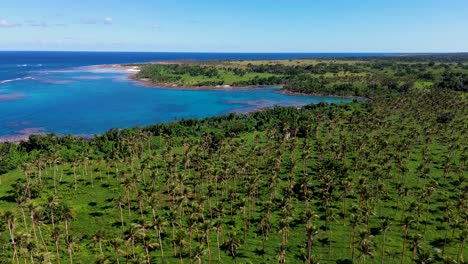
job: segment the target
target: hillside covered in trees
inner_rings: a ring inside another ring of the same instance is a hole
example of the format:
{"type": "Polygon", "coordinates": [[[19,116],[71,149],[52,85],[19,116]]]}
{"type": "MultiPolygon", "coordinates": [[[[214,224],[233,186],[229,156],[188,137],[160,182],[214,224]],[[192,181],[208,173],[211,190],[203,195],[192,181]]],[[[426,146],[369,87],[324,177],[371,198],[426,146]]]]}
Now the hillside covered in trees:
{"type": "Polygon", "coordinates": [[[372,99],[337,105],[327,104],[309,105],[302,108],[276,108],[248,114],[234,114],[212,118],[183,120],[133,129],[115,129],[89,140],[71,136],[37,135],[20,144],[0,143],[0,263],[303,263],[467,263],[466,240],[468,235],[467,132],[468,119],[467,64],[456,62],[395,62],[390,60],[353,63],[344,61],[316,63],[308,66],[299,61],[286,61],[279,64],[224,62],[217,65],[147,65],[139,77],[154,78],[155,82],[180,81],[190,76],[212,80],[228,73],[238,76],[258,76],[296,92],[367,96],[372,99]]]}

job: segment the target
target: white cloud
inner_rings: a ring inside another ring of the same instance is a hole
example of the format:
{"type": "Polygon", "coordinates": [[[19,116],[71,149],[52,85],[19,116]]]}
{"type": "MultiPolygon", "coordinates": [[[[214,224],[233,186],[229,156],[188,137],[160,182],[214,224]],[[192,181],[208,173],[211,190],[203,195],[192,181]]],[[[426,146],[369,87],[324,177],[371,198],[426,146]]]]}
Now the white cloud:
{"type": "Polygon", "coordinates": [[[105,17],[107,18],[99,19],[81,19],[81,23],[84,24],[104,24],[109,25],[113,23],[113,19],[110,17],[105,17]]]}
{"type": "Polygon", "coordinates": [[[107,18],[104,18],[104,24],[112,24],[113,20],[113,19],[109,17],[105,17],[107,18]]]}
{"type": "Polygon", "coordinates": [[[13,22],[8,21],[4,19],[0,19],[0,27],[15,27],[20,25],[13,22]]]}
{"type": "Polygon", "coordinates": [[[34,23],[29,23],[29,26],[36,27],[48,27],[49,25],[47,23],[43,22],[32,22],[34,23]]]}
{"type": "Polygon", "coordinates": [[[161,25],[159,24],[155,24],[151,26],[153,27],[151,28],[157,29],[161,28],[161,25]]]}

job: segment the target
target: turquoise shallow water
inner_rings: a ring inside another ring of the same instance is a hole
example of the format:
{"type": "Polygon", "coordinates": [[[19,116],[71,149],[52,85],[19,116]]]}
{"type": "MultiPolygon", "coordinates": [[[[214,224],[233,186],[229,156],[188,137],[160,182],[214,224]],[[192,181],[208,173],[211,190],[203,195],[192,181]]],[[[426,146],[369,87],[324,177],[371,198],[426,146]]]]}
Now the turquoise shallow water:
{"type": "Polygon", "coordinates": [[[38,64],[28,65],[20,64],[4,66],[0,70],[0,140],[10,140],[24,137],[32,133],[52,132],[60,134],[72,134],[87,135],[101,133],[113,128],[120,128],[147,125],[159,122],[171,121],[175,119],[195,117],[199,118],[225,114],[233,112],[247,112],[277,105],[286,106],[298,106],[312,103],[327,102],[338,103],[350,100],[335,98],[284,95],[277,92],[277,87],[248,90],[198,91],[147,88],[129,80],[126,72],[114,70],[98,70],[91,67],[57,66],[51,67],[38,64]],[[12,70],[14,68],[28,68],[22,70],[21,74],[12,70]]]}

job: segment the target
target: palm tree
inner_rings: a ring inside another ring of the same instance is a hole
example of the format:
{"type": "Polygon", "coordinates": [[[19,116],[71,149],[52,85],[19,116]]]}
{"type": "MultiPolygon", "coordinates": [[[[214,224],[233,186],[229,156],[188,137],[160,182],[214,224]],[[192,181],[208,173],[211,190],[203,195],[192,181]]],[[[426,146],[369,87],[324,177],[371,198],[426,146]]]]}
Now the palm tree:
{"type": "Polygon", "coordinates": [[[197,259],[198,264],[201,264],[203,259],[203,256],[206,255],[207,251],[207,250],[203,244],[200,244],[196,246],[193,253],[193,257],[196,261],[197,259]]]}
{"type": "Polygon", "coordinates": [[[103,230],[97,230],[94,234],[92,238],[94,242],[98,244],[99,251],[101,256],[103,256],[104,255],[102,247],[102,242],[105,241],[105,234],[103,230]]]}
{"type": "Polygon", "coordinates": [[[44,223],[45,216],[43,208],[31,202],[28,206],[29,208],[32,226],[32,227],[36,242],[38,243],[38,240],[36,230],[36,225],[39,232],[43,247],[43,249],[48,255],[49,253],[48,248],[45,240],[43,236],[41,227],[44,223]]]}
{"type": "Polygon", "coordinates": [[[176,251],[177,253],[176,246],[177,248],[176,241],[176,230],[175,232],[177,220],[177,215],[175,211],[173,210],[169,210],[167,213],[167,218],[170,223],[172,231],[172,235],[173,247],[174,256],[178,255],[177,254],[176,251]]]}
{"type": "Polygon", "coordinates": [[[221,257],[220,252],[221,254],[220,236],[221,231],[223,227],[223,222],[219,218],[214,221],[213,225],[216,230],[216,237],[218,253],[218,262],[221,262],[221,257]]]}
{"type": "Polygon", "coordinates": [[[156,215],[153,219],[153,226],[156,231],[158,235],[159,246],[161,255],[161,260],[163,264],[165,262],[163,246],[162,240],[162,236],[161,235],[164,231],[164,227],[168,225],[167,221],[162,216],[156,215]]]}
{"type": "Polygon", "coordinates": [[[134,190],[134,183],[131,179],[130,177],[124,177],[121,184],[122,184],[122,186],[125,191],[128,208],[128,215],[131,216],[131,207],[130,192],[133,188],[134,190]]]}
{"type": "Polygon", "coordinates": [[[264,251],[265,247],[265,241],[268,239],[271,228],[271,220],[268,216],[268,215],[264,213],[264,214],[261,215],[260,224],[259,226],[261,230],[262,236],[262,248],[264,251]]]}
{"type": "Polygon", "coordinates": [[[404,216],[402,220],[402,227],[405,233],[404,234],[403,240],[402,243],[401,260],[401,264],[403,264],[404,261],[405,249],[406,240],[408,236],[409,229],[413,226],[414,222],[412,216],[404,216]]]}
{"type": "Polygon", "coordinates": [[[307,263],[311,263],[312,254],[312,248],[314,240],[314,239],[318,234],[318,229],[315,225],[311,225],[307,227],[306,226],[307,244],[307,257],[306,259],[307,263]]]}
{"type": "Polygon", "coordinates": [[[416,234],[412,236],[410,242],[410,247],[408,248],[412,249],[413,253],[412,254],[412,262],[414,262],[416,258],[416,254],[418,251],[420,247],[420,242],[422,238],[422,235],[420,234],[416,234]]]}
{"type": "Polygon", "coordinates": [[[182,264],[183,262],[183,257],[182,259],[183,253],[183,249],[186,243],[185,239],[187,235],[185,231],[186,230],[180,229],[176,234],[174,239],[174,243],[179,247],[179,253],[180,263],[182,264]]]}
{"type": "Polygon", "coordinates": [[[68,244],[69,234],[69,229],[68,225],[73,219],[75,215],[75,213],[70,207],[66,206],[64,206],[61,211],[61,218],[64,222],[65,223],[66,239],[67,244],[68,244]]]}
{"type": "Polygon", "coordinates": [[[131,244],[132,255],[134,260],[136,259],[135,250],[135,242],[138,237],[141,234],[138,234],[142,231],[142,227],[141,225],[136,223],[132,223],[129,228],[125,233],[125,237],[127,246],[128,248],[128,244],[131,244]]]}
{"type": "Polygon", "coordinates": [[[288,248],[287,250],[287,246],[282,243],[281,243],[278,249],[277,250],[277,256],[278,264],[282,264],[286,263],[286,259],[288,248]]]}
{"type": "Polygon", "coordinates": [[[206,244],[206,246],[208,257],[208,263],[211,263],[211,254],[210,243],[210,239],[209,234],[211,229],[212,230],[213,229],[213,225],[210,220],[204,220],[206,221],[202,223],[201,228],[202,233],[203,231],[202,242],[203,240],[206,244]]]}
{"type": "Polygon", "coordinates": [[[72,236],[67,235],[67,241],[66,239],[68,254],[69,252],[70,264],[73,264],[73,253],[74,241],[74,237],[72,236]]]}
{"type": "Polygon", "coordinates": [[[56,253],[57,263],[60,264],[60,260],[59,245],[59,240],[61,233],[61,231],[59,227],[58,226],[54,228],[53,229],[51,235],[55,242],[56,253]]]}
{"type": "Polygon", "coordinates": [[[31,234],[24,232],[20,232],[16,234],[16,238],[17,238],[16,242],[19,248],[19,252],[23,259],[23,263],[27,263],[26,259],[28,255],[28,245],[32,243],[31,238],[31,234]]]}
{"type": "Polygon", "coordinates": [[[458,238],[460,244],[459,247],[457,257],[457,262],[461,263],[464,261],[463,256],[464,256],[463,251],[464,251],[464,247],[466,240],[468,237],[468,228],[467,230],[465,225],[465,230],[464,228],[458,238]]]}
{"type": "Polygon", "coordinates": [[[232,231],[227,234],[228,237],[223,246],[224,246],[225,250],[227,255],[232,257],[234,261],[234,263],[236,263],[237,251],[238,249],[241,245],[241,241],[237,234],[237,233],[232,231]]]}
{"type": "Polygon", "coordinates": [[[192,257],[192,244],[193,228],[194,228],[196,224],[196,220],[194,216],[195,215],[189,215],[186,219],[187,226],[189,230],[189,252],[190,260],[192,257]]]}
{"type": "Polygon", "coordinates": [[[349,219],[352,230],[351,233],[351,251],[352,259],[354,262],[355,248],[355,231],[358,225],[362,220],[360,216],[354,213],[352,213],[349,219]]]}
{"type": "Polygon", "coordinates": [[[151,263],[150,254],[150,250],[152,250],[158,247],[161,247],[161,245],[157,243],[153,243],[152,241],[152,237],[150,236],[147,227],[146,229],[146,225],[142,224],[142,226],[140,230],[137,235],[136,239],[141,242],[142,242],[145,249],[146,259],[146,263],[149,264],[151,263]]]}
{"type": "Polygon", "coordinates": [[[386,234],[390,231],[390,222],[388,217],[386,217],[381,223],[381,229],[380,229],[383,234],[382,242],[381,257],[381,264],[385,263],[384,262],[385,252],[386,234]]]}
{"type": "Polygon", "coordinates": [[[117,203],[117,206],[119,209],[121,224],[121,228],[123,229],[125,224],[124,223],[123,210],[123,206],[124,208],[125,203],[122,197],[120,197],[116,199],[117,203]]]}
{"type": "Polygon", "coordinates": [[[23,191],[18,191],[18,192],[16,195],[15,199],[20,210],[22,214],[23,221],[25,230],[28,230],[28,226],[27,224],[26,217],[24,209],[28,201],[26,195],[26,193],[21,192],[23,191]]]}
{"type": "Polygon", "coordinates": [[[56,211],[59,207],[59,202],[57,197],[55,196],[49,196],[47,200],[47,202],[46,206],[49,208],[50,212],[50,216],[53,229],[55,229],[55,213],[56,211]]]}
{"type": "Polygon", "coordinates": [[[431,254],[428,250],[424,249],[425,250],[421,249],[417,251],[419,252],[418,253],[417,258],[416,258],[414,263],[419,264],[430,264],[434,263],[434,260],[431,254]]]}
{"type": "Polygon", "coordinates": [[[115,239],[111,239],[109,242],[113,249],[114,249],[116,261],[117,264],[120,264],[120,260],[119,262],[121,247],[124,241],[120,238],[113,238],[115,239]]]}
{"type": "Polygon", "coordinates": [[[368,256],[372,257],[373,256],[375,252],[375,248],[373,240],[372,241],[373,236],[370,235],[368,230],[366,229],[360,231],[358,237],[357,244],[357,248],[360,253],[361,257],[360,256],[361,261],[359,261],[363,264],[367,263],[366,262],[366,257],[368,256]]]}

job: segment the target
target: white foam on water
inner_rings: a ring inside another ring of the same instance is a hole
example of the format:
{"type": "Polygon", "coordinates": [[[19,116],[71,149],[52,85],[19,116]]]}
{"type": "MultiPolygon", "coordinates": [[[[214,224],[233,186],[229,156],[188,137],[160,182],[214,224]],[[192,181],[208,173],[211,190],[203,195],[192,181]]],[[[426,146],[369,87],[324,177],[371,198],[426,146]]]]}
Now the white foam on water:
{"type": "Polygon", "coordinates": [[[0,84],[4,84],[12,82],[27,80],[30,80],[35,79],[33,77],[29,76],[27,77],[18,78],[12,79],[2,80],[1,79],[0,84]]]}

